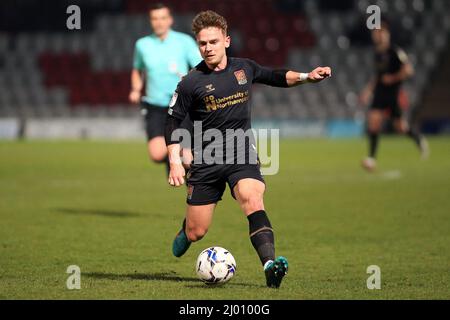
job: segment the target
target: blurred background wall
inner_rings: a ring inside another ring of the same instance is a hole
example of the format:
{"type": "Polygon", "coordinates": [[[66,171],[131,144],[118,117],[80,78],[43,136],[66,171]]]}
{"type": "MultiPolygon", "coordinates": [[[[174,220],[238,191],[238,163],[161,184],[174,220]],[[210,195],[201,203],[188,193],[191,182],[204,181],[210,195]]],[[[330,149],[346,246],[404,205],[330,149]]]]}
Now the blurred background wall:
{"type": "MultiPolygon", "coordinates": [[[[174,29],[189,33],[192,19],[197,12],[207,9],[215,10],[227,18],[232,39],[229,55],[252,58],[261,64],[276,67],[283,66],[306,72],[319,65],[330,65],[333,69],[333,78],[317,85],[287,90],[256,85],[253,96],[253,122],[255,127],[280,128],[283,136],[357,136],[363,134],[365,108],[358,105],[358,95],[373,73],[373,51],[369,31],[366,27],[367,7],[372,4],[380,5],[382,16],[388,18],[393,28],[393,41],[406,50],[416,70],[416,75],[404,85],[404,91],[400,98],[412,122],[429,134],[450,133],[450,55],[449,44],[450,22],[450,0],[342,0],[338,1],[326,0],[168,0],[175,17],[174,29]]],[[[135,40],[151,32],[147,15],[147,6],[154,0],[64,0],[58,1],[26,0],[1,0],[0,5],[0,137],[58,138],[69,137],[131,138],[144,136],[138,107],[129,104],[130,72],[135,40]],[[81,30],[70,31],[66,27],[66,8],[73,3],[81,7],[81,30]]]]}

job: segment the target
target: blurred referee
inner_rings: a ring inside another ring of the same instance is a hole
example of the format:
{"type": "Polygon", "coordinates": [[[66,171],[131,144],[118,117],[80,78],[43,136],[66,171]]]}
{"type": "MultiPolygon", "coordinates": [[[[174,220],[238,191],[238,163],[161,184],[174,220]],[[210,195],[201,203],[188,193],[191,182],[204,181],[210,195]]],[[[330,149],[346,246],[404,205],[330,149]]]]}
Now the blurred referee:
{"type": "MultiPolygon", "coordinates": [[[[149,18],[153,33],[137,40],[134,53],[133,68],[131,75],[131,91],[129,95],[130,102],[134,104],[141,104],[141,112],[144,117],[148,144],[148,152],[150,159],[156,163],[166,163],[167,170],[169,169],[167,158],[167,149],[164,137],[164,127],[169,103],[178,83],[185,74],[202,60],[194,39],[189,35],[172,30],[173,18],[168,6],[160,3],[149,6],[149,18]],[[145,83],[145,96],[141,95],[145,83]]],[[[192,161],[191,149],[182,149],[183,162],[187,165],[192,161]]],[[[184,121],[183,127],[188,128],[192,125],[190,121],[184,121]]]]}

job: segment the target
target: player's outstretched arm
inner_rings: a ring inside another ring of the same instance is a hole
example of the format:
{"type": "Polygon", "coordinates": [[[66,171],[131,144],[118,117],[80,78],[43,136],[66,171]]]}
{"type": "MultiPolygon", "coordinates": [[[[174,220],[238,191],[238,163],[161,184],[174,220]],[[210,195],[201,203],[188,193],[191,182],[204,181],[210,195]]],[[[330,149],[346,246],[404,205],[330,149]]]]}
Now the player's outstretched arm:
{"type": "Polygon", "coordinates": [[[300,73],[293,71],[288,71],[286,74],[286,81],[289,87],[300,85],[306,83],[314,83],[319,82],[331,76],[331,67],[318,67],[308,73],[300,73]]]}

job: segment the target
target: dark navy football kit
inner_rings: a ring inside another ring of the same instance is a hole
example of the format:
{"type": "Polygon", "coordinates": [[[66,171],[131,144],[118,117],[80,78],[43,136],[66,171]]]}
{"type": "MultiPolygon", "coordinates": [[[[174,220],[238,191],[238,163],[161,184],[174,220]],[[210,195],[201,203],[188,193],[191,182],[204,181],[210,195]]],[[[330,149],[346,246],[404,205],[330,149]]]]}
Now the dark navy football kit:
{"type": "MultiPolygon", "coordinates": [[[[251,88],[253,83],[259,83],[279,87],[288,87],[286,80],[286,70],[277,70],[264,67],[249,59],[227,57],[227,66],[221,71],[212,71],[203,61],[180,81],[168,109],[168,119],[166,130],[171,127],[171,122],[177,121],[181,122],[188,114],[194,125],[194,140],[192,148],[194,159],[190,169],[187,173],[186,178],[188,189],[187,203],[193,205],[201,205],[215,203],[220,201],[227,183],[233,196],[233,189],[240,179],[251,178],[264,182],[261,172],[253,134],[249,134],[251,130],[251,88]],[[214,161],[209,161],[208,156],[213,157],[214,161]],[[216,136],[220,133],[221,137],[216,136]]],[[[166,141],[171,142],[171,129],[166,134],[166,141]]]]}

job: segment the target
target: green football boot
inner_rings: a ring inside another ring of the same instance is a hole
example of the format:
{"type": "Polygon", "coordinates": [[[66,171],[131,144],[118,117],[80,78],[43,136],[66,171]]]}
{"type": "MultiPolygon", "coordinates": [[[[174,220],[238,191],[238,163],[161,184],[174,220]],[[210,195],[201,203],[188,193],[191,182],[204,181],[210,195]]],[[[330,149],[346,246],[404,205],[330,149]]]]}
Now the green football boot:
{"type": "Polygon", "coordinates": [[[273,288],[279,288],[282,280],[285,275],[287,274],[288,268],[288,262],[286,258],[281,256],[280,256],[266,266],[264,270],[265,271],[266,281],[267,286],[273,288]]]}
{"type": "Polygon", "coordinates": [[[191,244],[185,232],[186,222],[185,218],[181,229],[177,234],[173,242],[172,251],[174,256],[177,257],[181,257],[189,248],[191,244]]]}

